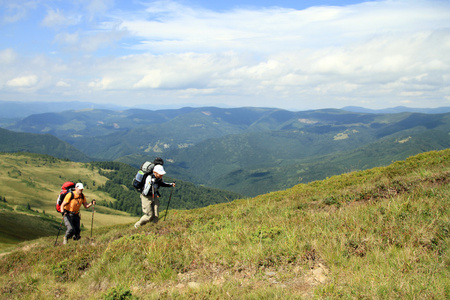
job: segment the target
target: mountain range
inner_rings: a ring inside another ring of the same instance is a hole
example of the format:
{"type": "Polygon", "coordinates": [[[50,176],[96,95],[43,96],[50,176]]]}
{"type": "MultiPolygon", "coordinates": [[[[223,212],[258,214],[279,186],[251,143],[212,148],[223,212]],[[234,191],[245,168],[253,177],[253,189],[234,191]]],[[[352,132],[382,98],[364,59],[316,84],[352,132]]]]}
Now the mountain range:
{"type": "MultiPolygon", "coordinates": [[[[233,108],[204,107],[198,108],[188,107],[179,109],[152,110],[136,109],[114,110],[92,108],[32,114],[3,126],[8,131],[0,130],[0,135],[17,134],[16,140],[24,140],[18,133],[28,133],[44,137],[54,136],[70,147],[58,154],[44,153],[77,161],[101,160],[123,162],[138,168],[142,162],[158,156],[165,158],[167,170],[172,177],[198,184],[228,190],[250,196],[287,188],[299,183],[304,183],[355,170],[361,170],[384,165],[426,151],[450,148],[450,117],[449,108],[421,109],[427,113],[417,112],[418,109],[394,108],[381,113],[353,107],[342,109],[326,109],[294,112],[280,109],[251,107],[233,108]]],[[[11,139],[6,142],[1,139],[0,151],[18,151],[11,139]]],[[[53,144],[45,151],[45,145],[50,145],[48,141],[30,143],[44,148],[40,153],[61,148],[53,144]]],[[[20,151],[27,151],[27,147],[20,147],[20,151]]],[[[30,146],[29,152],[38,151],[30,146]]]]}

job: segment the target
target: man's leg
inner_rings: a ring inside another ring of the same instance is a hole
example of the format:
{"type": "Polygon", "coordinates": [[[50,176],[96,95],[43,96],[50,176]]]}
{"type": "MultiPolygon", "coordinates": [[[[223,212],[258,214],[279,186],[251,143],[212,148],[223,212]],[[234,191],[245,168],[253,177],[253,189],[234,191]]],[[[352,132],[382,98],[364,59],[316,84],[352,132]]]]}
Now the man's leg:
{"type": "Polygon", "coordinates": [[[160,202],[159,197],[156,197],[152,203],[151,205],[153,217],[152,216],[152,221],[153,223],[157,223],[159,220],[159,211],[158,209],[160,205],[160,202]]]}
{"type": "Polygon", "coordinates": [[[71,218],[69,214],[67,212],[64,216],[64,222],[67,229],[65,234],[63,244],[66,244],[68,239],[69,239],[74,235],[74,231],[71,218]]]}
{"type": "Polygon", "coordinates": [[[80,233],[81,232],[80,225],[80,215],[78,214],[74,214],[72,220],[72,222],[74,230],[74,234],[73,239],[75,240],[79,240],[81,238],[80,233]]]}
{"type": "Polygon", "coordinates": [[[140,219],[140,220],[135,223],[135,227],[143,226],[144,225],[149,222],[152,216],[151,203],[150,198],[147,197],[141,194],[140,196],[141,200],[143,214],[144,214],[140,219]]]}

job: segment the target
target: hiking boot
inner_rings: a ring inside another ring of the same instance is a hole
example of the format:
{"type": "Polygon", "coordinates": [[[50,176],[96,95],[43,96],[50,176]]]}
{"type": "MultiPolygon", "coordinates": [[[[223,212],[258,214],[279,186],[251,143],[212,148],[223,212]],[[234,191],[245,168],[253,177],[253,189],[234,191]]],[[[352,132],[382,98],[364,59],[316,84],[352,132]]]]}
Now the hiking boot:
{"type": "Polygon", "coordinates": [[[68,241],[67,239],[68,238],[64,236],[63,241],[63,245],[66,245],[68,241]]]}

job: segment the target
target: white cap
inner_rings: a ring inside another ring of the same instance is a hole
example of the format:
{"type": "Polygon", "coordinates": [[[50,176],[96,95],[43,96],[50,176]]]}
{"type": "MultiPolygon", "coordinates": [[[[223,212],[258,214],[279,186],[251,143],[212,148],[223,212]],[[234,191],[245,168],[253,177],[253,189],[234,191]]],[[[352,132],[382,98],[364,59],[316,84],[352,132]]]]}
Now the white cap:
{"type": "Polygon", "coordinates": [[[155,172],[161,175],[167,174],[166,173],[162,165],[156,165],[153,170],[155,172]]]}
{"type": "Polygon", "coordinates": [[[84,189],[84,187],[82,183],[77,183],[75,187],[80,189],[84,189]]]}

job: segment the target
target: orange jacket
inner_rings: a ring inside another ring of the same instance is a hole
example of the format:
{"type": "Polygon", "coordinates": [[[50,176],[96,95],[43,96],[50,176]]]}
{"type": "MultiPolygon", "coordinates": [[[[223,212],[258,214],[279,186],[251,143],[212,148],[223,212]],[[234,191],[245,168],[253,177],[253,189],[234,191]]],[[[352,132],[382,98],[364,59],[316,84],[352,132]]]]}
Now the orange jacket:
{"type": "Polygon", "coordinates": [[[72,193],[67,193],[61,205],[66,210],[74,213],[78,213],[83,203],[86,203],[86,199],[82,193],[79,196],[76,192],[70,192],[72,193]],[[71,200],[72,195],[71,194],[73,193],[73,197],[71,200]],[[68,203],[67,205],[65,204],[68,203]]]}

